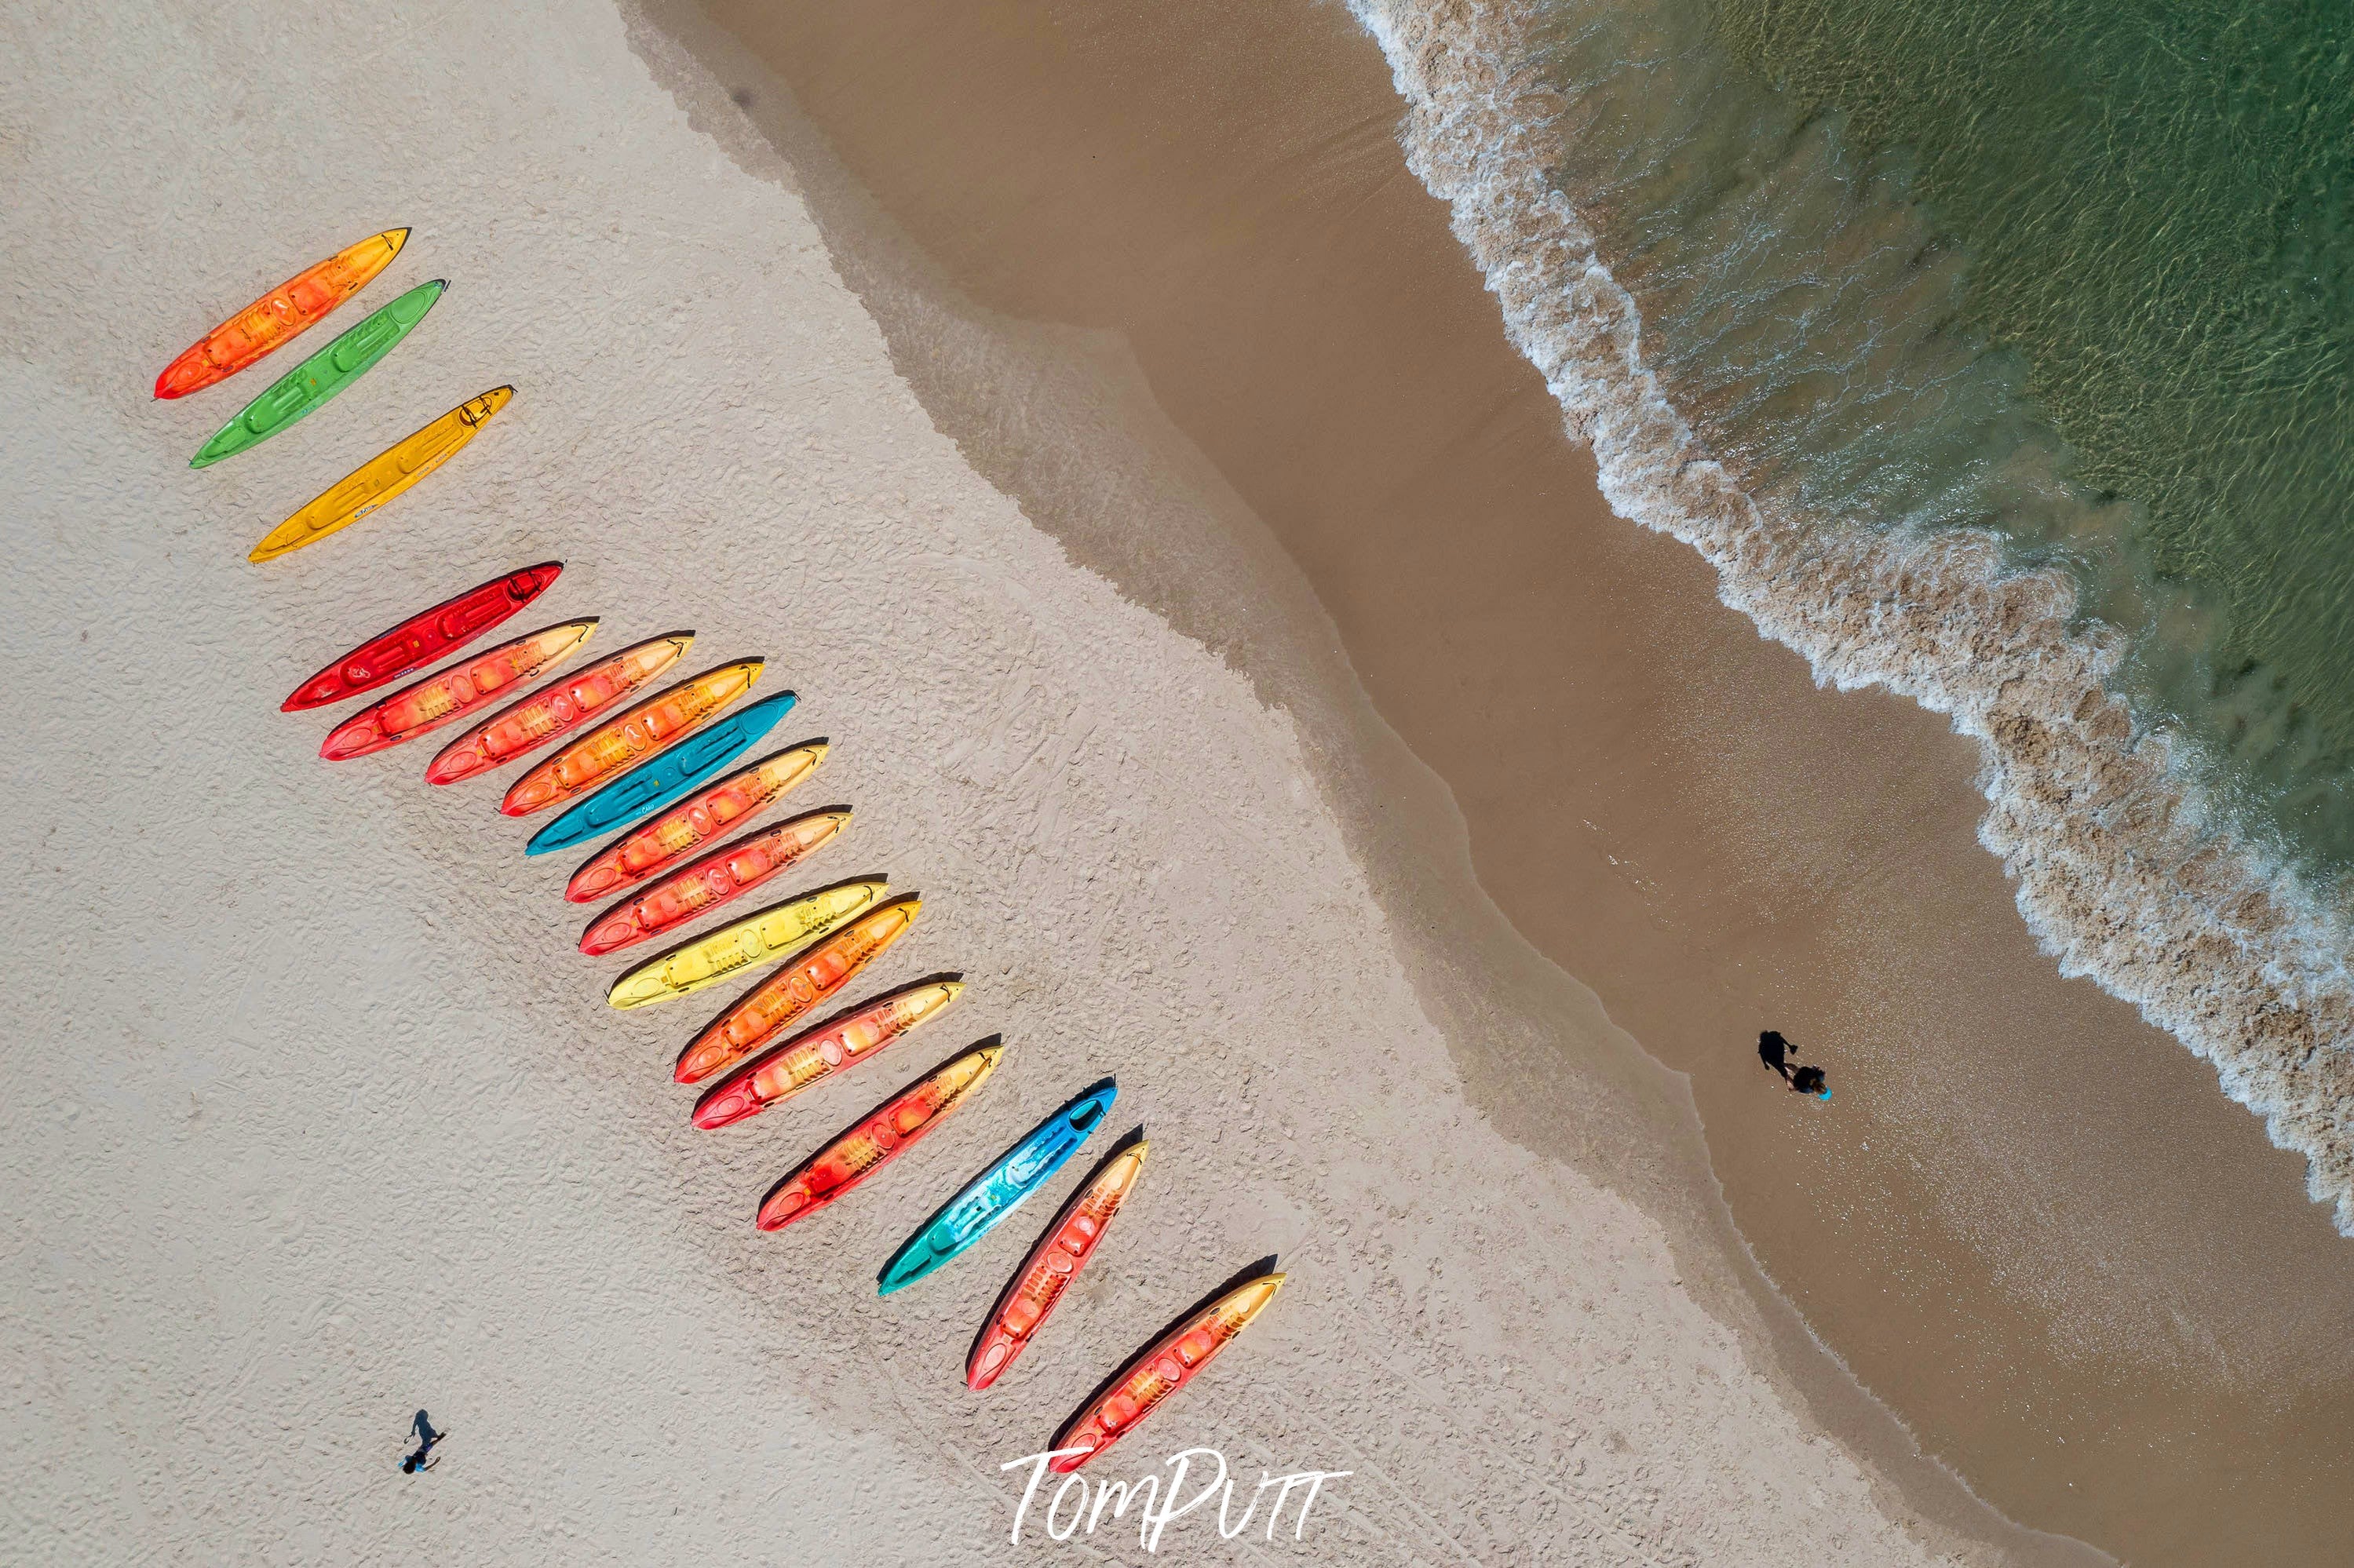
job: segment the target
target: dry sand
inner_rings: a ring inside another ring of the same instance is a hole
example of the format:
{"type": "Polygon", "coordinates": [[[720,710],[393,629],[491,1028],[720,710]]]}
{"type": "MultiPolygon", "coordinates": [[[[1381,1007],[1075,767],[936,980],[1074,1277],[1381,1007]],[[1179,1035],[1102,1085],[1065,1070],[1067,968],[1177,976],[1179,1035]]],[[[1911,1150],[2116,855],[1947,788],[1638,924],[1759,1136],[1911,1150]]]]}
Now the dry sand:
{"type": "MultiPolygon", "coordinates": [[[[1217,655],[1076,566],[932,426],[795,196],[692,127],[679,96],[723,104],[713,83],[658,79],[605,3],[440,10],[178,5],[20,8],[5,26],[6,577],[0,601],[10,752],[2,851],[17,872],[13,1034],[0,1098],[10,1220],[0,1291],[10,1563],[1035,1561],[1002,1544],[1019,1488],[998,1465],[1031,1451],[1139,1335],[1240,1265],[1278,1253],[1294,1283],[1231,1357],[1119,1452],[1116,1474],[1206,1442],[1246,1469],[1349,1468],[1303,1539],[1254,1549],[1298,1560],[1903,1563],[1958,1547],[1803,1415],[1741,1298],[1695,1300],[1661,1224],[1625,1197],[1508,1140],[1475,1108],[1407,969],[1431,935],[1386,922],[1292,723],[1217,655]],[[958,1012],[882,1065],[726,1135],[695,1134],[663,1069],[704,1001],[618,1016],[558,895],[567,857],[526,862],[488,786],[428,790],[421,747],[331,769],[313,756],[323,723],[275,711],[293,682],[358,635],[504,567],[553,556],[569,567],[531,616],[604,615],[598,648],[692,623],[701,662],[757,651],[803,700],[780,739],[824,733],[837,747],[811,797],[853,801],[860,821],[805,882],[876,867],[928,897],[926,922],[875,983],[955,967],[973,981],[958,1012]],[[980,1399],[957,1376],[971,1328],[1033,1224],[1027,1214],[949,1275],[878,1302],[871,1270],[950,1186],[1076,1087],[1107,1072],[1155,1143],[1146,1181],[1080,1290],[1013,1378],[980,1399]],[[416,234],[370,302],[432,275],[453,286],[424,327],[338,402],[252,453],[197,474],[184,458],[263,377],[165,406],[146,397],[154,371],[216,316],[306,260],[395,221],[416,234]],[[1000,1031],[1013,1050],[997,1080],[891,1177],[794,1234],[753,1233],[757,1192],[822,1135],[963,1042],[1000,1031]],[[360,459],[461,397],[507,380],[519,397],[472,450],[394,508],[266,570],[242,559],[253,537],[360,459]],[[452,1436],[430,1475],[398,1473],[403,1426],[420,1404],[452,1436]]],[[[1172,1527],[1163,1557],[1225,1554],[1199,1519],[1172,1527]]],[[[1140,1549],[1107,1534],[1061,1550],[1129,1562],[1140,1549]]]]}

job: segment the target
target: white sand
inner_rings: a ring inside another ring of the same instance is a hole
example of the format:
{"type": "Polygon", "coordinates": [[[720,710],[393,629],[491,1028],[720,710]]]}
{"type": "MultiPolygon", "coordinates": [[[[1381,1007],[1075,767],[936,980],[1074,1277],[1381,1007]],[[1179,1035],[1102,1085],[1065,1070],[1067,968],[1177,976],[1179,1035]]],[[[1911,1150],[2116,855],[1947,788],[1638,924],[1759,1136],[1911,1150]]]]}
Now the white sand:
{"type": "Polygon", "coordinates": [[[1006,1476],[1140,1336],[1240,1266],[1278,1252],[1293,1284],[1241,1345],[1103,1466],[1127,1477],[1186,1444],[1216,1444],[1243,1470],[1345,1469],[1299,1542],[1222,1544],[1199,1515],[1172,1526],[1160,1555],[1345,1562],[1906,1563],[1929,1555],[1682,1289],[1659,1232],[1632,1207],[1506,1143],[1469,1113],[1284,718],[1215,659],[1070,565],[929,428],[792,196],[743,172],[688,125],[600,0],[499,7],[41,6],[0,22],[5,339],[5,863],[18,874],[0,1123],[9,1227],[0,1274],[0,1557],[11,1563],[924,1562],[1141,1557],[1133,1534],[1005,1547],[1018,1481],[1006,1476]],[[666,1064],[726,992],[624,1017],[599,1001],[613,966],[572,952],[587,912],[557,897],[573,856],[526,862],[489,785],[428,790],[422,746],[330,769],[313,756],[324,722],[275,711],[297,679],[358,636],[500,569],[555,556],[567,574],[513,630],[600,612],[599,652],[680,625],[700,629],[694,667],[755,652],[803,702],[774,740],[830,735],[836,752],[801,802],[853,801],[859,821],[795,886],[877,867],[928,896],[926,921],[864,990],[955,967],[974,982],[959,1012],[853,1077],[726,1134],[695,1133],[666,1064]],[[1106,1072],[1154,1149],[1130,1211],[1028,1359],[987,1397],[961,1387],[964,1349],[1044,1203],[936,1280],[878,1302],[872,1273],[910,1225],[1039,1116],[1106,1072]],[[453,284],[425,326],[350,393],[265,448],[197,474],[185,454],[297,355],[177,405],[148,400],[153,375],[201,328],[302,262],[394,222],[417,232],[367,304],[434,275],[453,284]],[[824,1136],[966,1042],[1002,1030],[1008,1065],[934,1139],[837,1211],[778,1237],[749,1225],[758,1193],[824,1136]],[[474,447],[394,509],[267,569],[242,556],[278,517],[396,436],[503,380],[520,395],[474,447]],[[405,1424],[420,1404],[452,1436],[429,1476],[399,1474],[405,1424]]]}

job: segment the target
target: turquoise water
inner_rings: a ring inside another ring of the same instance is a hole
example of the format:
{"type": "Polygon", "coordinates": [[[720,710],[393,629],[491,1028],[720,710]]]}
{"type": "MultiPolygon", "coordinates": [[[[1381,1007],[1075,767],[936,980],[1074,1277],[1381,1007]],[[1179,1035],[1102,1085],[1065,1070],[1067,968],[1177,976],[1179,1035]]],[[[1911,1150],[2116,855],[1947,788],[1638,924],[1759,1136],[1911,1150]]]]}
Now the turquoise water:
{"type": "Polygon", "coordinates": [[[2022,565],[2062,563],[2086,586],[2085,611],[2130,639],[2122,681],[2143,715],[2190,739],[2186,757],[2258,826],[2279,830],[2306,863],[2336,874],[2354,866],[2354,6],[2147,0],[1672,0],[1646,11],[1554,0],[1542,69],[1563,90],[1559,177],[1643,315],[1646,356],[1680,409],[1760,497],[1809,522],[1893,529],[1991,525],[2022,565]]]}

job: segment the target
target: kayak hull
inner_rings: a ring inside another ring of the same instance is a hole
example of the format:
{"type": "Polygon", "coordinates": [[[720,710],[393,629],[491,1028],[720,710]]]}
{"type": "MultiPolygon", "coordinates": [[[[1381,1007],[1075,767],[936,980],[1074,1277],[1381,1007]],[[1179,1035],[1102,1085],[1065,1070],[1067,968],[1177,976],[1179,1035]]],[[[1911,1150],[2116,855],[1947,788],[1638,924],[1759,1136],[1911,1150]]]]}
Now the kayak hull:
{"type": "Polygon", "coordinates": [[[963,1255],[1039,1191],[1104,1121],[1117,1095],[1116,1084],[1108,1079],[1085,1091],[1046,1118],[976,1178],[903,1244],[877,1277],[878,1295],[888,1296],[931,1275],[963,1255]]]}
{"type": "Polygon", "coordinates": [[[834,808],[806,814],[735,841],[658,880],[632,897],[605,911],[585,929],[578,947],[585,955],[601,956],[669,932],[763,885],[836,837],[850,823],[853,814],[847,808],[834,808]]]}
{"type": "Polygon", "coordinates": [[[1072,1450],[1049,1462],[1053,1472],[1066,1474],[1076,1471],[1131,1430],[1173,1393],[1190,1382],[1263,1310],[1287,1280],[1283,1273],[1257,1277],[1221,1297],[1125,1364],[1106,1392],[1094,1400],[1055,1437],[1049,1450],[1072,1450]]]}
{"type": "Polygon", "coordinates": [[[158,376],[153,395],[159,399],[175,399],[207,387],[250,366],[320,321],[374,280],[398,255],[410,231],[405,227],[382,231],[313,265],[226,319],[174,360],[158,376]]]}
{"type": "Polygon", "coordinates": [[[546,562],[490,580],[412,616],[346,652],[304,681],[281,705],[281,712],[303,711],[360,695],[455,652],[519,612],[552,586],[563,569],[560,562],[546,562]]]}
{"type": "Polygon", "coordinates": [[[684,630],[647,640],[561,682],[539,689],[477,724],[443,748],[427,768],[426,781],[436,786],[455,783],[498,767],[558,737],[621,702],[673,667],[692,643],[695,633],[684,630]]]}
{"type": "Polygon", "coordinates": [[[293,513],[250,549],[248,561],[258,564],[270,561],[330,535],[372,514],[427,477],[473,440],[484,425],[514,397],[514,387],[503,386],[470,399],[388,448],[293,513]]]}
{"type": "Polygon", "coordinates": [[[1023,1352],[1094,1254],[1140,1174],[1149,1143],[1140,1139],[1115,1152],[1069,1200],[1009,1279],[968,1360],[968,1387],[975,1391],[989,1389],[1023,1352]]]}
{"type": "Polygon", "coordinates": [[[921,898],[908,895],[875,908],[800,956],[727,1010],[684,1049],[674,1067],[674,1080],[684,1085],[698,1084],[768,1046],[786,1030],[833,999],[865,967],[907,931],[921,910],[921,898]]]}
{"type": "Polygon", "coordinates": [[[811,1029],[747,1062],[722,1079],[698,1101],[692,1117],[696,1127],[712,1130],[743,1120],[799,1094],[822,1079],[860,1065],[951,1005],[964,989],[960,981],[942,980],[917,984],[886,995],[811,1029]]]}
{"type": "Polygon", "coordinates": [[[764,660],[751,659],[719,666],[678,683],[645,699],[574,741],[517,779],[503,798],[499,810],[509,816],[525,816],[574,798],[684,738],[749,691],[764,669],[764,660]]]}
{"type": "Polygon", "coordinates": [[[1005,1048],[991,1045],[970,1052],[896,1095],[807,1160],[769,1192],[757,1213],[756,1223],[761,1231],[775,1231],[809,1217],[841,1198],[912,1148],[976,1091],[1000,1062],[1005,1048]]]}
{"type": "Polygon", "coordinates": [[[571,654],[596,630],[597,619],[589,618],[543,629],[442,670],[361,711],[336,726],[323,743],[320,755],[330,762],[373,754],[420,736],[481,709],[531,681],[571,654]]]}

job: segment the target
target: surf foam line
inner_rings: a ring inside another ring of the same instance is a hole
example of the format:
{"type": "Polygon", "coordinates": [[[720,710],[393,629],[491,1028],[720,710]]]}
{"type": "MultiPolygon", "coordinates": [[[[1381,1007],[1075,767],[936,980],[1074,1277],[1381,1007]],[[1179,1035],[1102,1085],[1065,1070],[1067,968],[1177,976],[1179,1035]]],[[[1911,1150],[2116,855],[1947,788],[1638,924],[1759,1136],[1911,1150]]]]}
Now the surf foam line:
{"type": "Polygon", "coordinates": [[[2089,977],[2214,1065],[2223,1091],[2261,1117],[2274,1144],[2306,1156],[2308,1193],[2354,1236],[2354,940],[2345,912],[2306,884],[2283,852],[2237,828],[2182,765],[2189,750],[2161,729],[2139,724],[2107,683],[2126,653],[2120,632],[2076,620],[2079,586],[2062,572],[2007,567],[1999,538],[1979,530],[1878,532],[1769,515],[1675,408],[1644,360],[1638,305],[1597,257],[1594,235],[1549,175],[1562,100],[1536,66],[1541,14],[1523,0],[1350,0],[1353,13],[1382,47],[1408,110],[1403,139],[1410,168],[1452,211],[1452,227],[1499,300],[1510,338],[1544,376],[1572,434],[1593,448],[1605,497],[1618,514],[1691,545],[1717,568],[1720,599],[1808,660],[1818,683],[1847,689],[1880,684],[1943,715],[1982,749],[1980,842],[2001,860],[2031,930],[2065,975],[2089,977]]]}

